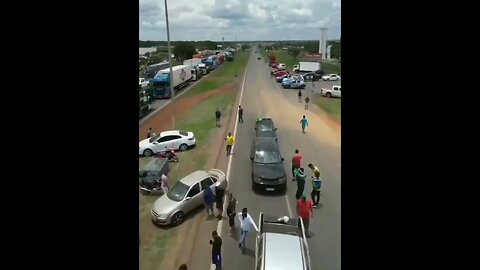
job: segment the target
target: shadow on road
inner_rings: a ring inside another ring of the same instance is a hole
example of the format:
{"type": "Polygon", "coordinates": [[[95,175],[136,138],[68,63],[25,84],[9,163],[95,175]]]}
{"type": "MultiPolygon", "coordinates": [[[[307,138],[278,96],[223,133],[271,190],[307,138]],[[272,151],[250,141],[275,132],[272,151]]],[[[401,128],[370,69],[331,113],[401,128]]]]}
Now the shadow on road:
{"type": "Polygon", "coordinates": [[[245,248],[243,252],[243,255],[245,255],[255,258],[255,251],[249,248],[245,248]]]}

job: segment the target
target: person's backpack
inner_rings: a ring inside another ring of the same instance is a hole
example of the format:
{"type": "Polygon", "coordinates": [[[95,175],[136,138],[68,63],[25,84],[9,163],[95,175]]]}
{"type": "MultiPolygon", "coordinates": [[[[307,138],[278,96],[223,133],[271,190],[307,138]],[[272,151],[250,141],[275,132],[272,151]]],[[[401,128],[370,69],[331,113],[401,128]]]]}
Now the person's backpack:
{"type": "Polygon", "coordinates": [[[320,190],[321,186],[321,180],[319,176],[318,178],[314,178],[313,184],[314,188],[314,189],[319,190],[320,190]]]}

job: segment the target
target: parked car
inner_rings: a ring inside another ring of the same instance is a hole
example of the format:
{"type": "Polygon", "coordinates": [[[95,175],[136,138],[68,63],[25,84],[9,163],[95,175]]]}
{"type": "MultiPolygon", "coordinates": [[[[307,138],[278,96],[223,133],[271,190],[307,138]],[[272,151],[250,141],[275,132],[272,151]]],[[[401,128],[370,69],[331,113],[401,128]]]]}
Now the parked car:
{"type": "Polygon", "coordinates": [[[277,68],[278,67],[278,63],[275,62],[271,64],[272,69],[273,68],[277,68]]]}
{"type": "Polygon", "coordinates": [[[143,194],[158,193],[162,192],[160,185],[160,179],[163,174],[168,174],[169,170],[169,163],[166,159],[158,158],[153,158],[148,164],[139,170],[139,180],[140,192],[143,194]]]}
{"type": "Polygon", "coordinates": [[[194,134],[190,132],[175,130],[170,131],[165,131],[153,137],[145,139],[139,142],[139,155],[151,156],[159,152],[163,152],[171,148],[175,150],[185,151],[196,144],[196,140],[194,134]]]}
{"type": "Polygon", "coordinates": [[[329,98],[334,97],[342,98],[341,97],[341,86],[337,86],[336,85],[332,86],[332,89],[329,89],[321,88],[320,94],[329,98]]]}
{"type": "Polygon", "coordinates": [[[282,63],[280,63],[279,65],[278,63],[278,68],[282,70],[285,70],[286,68],[286,64],[282,63]]]}
{"type": "Polygon", "coordinates": [[[287,74],[289,74],[289,72],[284,70],[277,70],[279,71],[275,71],[273,74],[273,76],[277,77],[280,76],[287,74]]]}
{"type": "Polygon", "coordinates": [[[268,192],[273,192],[277,191],[282,192],[286,191],[287,181],[283,162],[284,158],[281,156],[278,144],[276,138],[260,137],[256,137],[252,145],[250,157],[252,164],[252,190],[262,189],[268,192]]]}
{"type": "Polygon", "coordinates": [[[275,126],[274,122],[271,118],[265,117],[266,118],[258,117],[255,125],[256,137],[266,137],[277,138],[277,136],[276,132],[277,128],[275,126]]]}
{"type": "Polygon", "coordinates": [[[151,211],[152,221],[160,225],[178,225],[182,223],[186,214],[203,205],[203,198],[202,193],[206,188],[210,188],[215,195],[215,186],[217,183],[225,190],[227,186],[226,174],[222,171],[217,169],[211,169],[208,171],[198,170],[177,181],[169,190],[166,195],[160,197],[154,202],[151,211]]]}
{"type": "Polygon", "coordinates": [[[308,72],[310,73],[306,73],[302,76],[304,77],[306,81],[320,81],[318,80],[322,79],[322,75],[319,74],[315,72],[308,72]]]}
{"type": "Polygon", "coordinates": [[[283,74],[285,75],[275,77],[277,82],[281,83],[283,79],[288,77],[291,75],[287,73],[288,74],[283,74]]]}
{"type": "Polygon", "coordinates": [[[279,269],[298,270],[311,270],[309,249],[304,224],[301,217],[280,217],[268,216],[261,212],[259,216],[259,232],[256,238],[255,253],[255,270],[279,269]]]}
{"type": "Polygon", "coordinates": [[[322,77],[322,80],[325,81],[335,81],[340,80],[340,76],[336,74],[328,74],[330,75],[326,75],[322,77]]]}
{"type": "Polygon", "coordinates": [[[257,57],[257,60],[261,60],[261,57],[257,57]]]}
{"type": "Polygon", "coordinates": [[[273,68],[272,67],[271,72],[272,75],[277,72],[281,71],[281,70],[277,68],[273,68]]]}
{"type": "Polygon", "coordinates": [[[293,77],[291,78],[283,79],[282,83],[282,87],[285,89],[304,89],[306,85],[306,83],[302,80],[297,79],[299,78],[293,78],[293,77]]]}

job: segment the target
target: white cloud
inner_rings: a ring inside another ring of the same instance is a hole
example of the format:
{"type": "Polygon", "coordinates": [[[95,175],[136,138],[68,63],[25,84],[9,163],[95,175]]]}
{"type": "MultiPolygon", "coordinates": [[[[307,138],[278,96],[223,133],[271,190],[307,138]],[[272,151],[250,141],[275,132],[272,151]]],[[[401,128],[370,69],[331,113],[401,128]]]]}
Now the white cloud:
{"type": "MultiPolygon", "coordinates": [[[[293,0],[213,0],[190,1],[183,0],[168,0],[168,8],[171,40],[219,40],[223,37],[227,40],[233,40],[236,34],[239,40],[274,40],[297,39],[318,39],[319,34],[318,27],[327,27],[330,39],[340,37],[341,17],[340,8],[341,4],[340,0],[305,0],[301,1],[293,0]]],[[[140,0],[140,40],[166,40],[164,0],[140,0]]]]}

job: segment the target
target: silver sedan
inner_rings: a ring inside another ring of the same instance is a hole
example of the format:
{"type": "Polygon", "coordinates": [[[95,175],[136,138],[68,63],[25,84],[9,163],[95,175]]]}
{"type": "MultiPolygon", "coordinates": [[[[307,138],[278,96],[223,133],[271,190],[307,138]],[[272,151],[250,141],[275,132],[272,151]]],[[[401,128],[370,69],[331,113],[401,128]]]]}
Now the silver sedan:
{"type": "Polygon", "coordinates": [[[216,182],[225,190],[227,186],[226,176],[223,171],[216,169],[211,169],[208,171],[198,170],[188,175],[181,179],[169,190],[167,194],[162,196],[155,201],[151,210],[152,220],[159,225],[168,225],[170,224],[175,226],[181,224],[184,220],[184,216],[189,212],[202,205],[203,205],[203,200],[202,191],[207,188],[210,188],[214,193],[216,182]]]}

